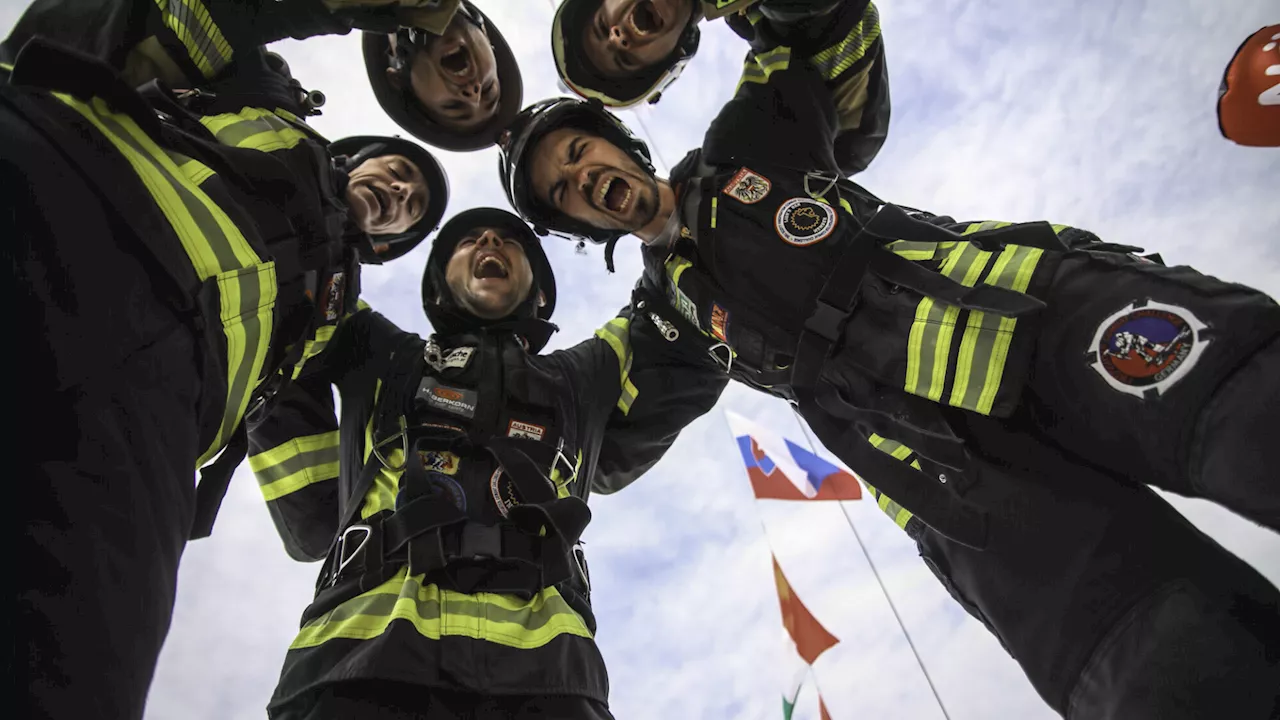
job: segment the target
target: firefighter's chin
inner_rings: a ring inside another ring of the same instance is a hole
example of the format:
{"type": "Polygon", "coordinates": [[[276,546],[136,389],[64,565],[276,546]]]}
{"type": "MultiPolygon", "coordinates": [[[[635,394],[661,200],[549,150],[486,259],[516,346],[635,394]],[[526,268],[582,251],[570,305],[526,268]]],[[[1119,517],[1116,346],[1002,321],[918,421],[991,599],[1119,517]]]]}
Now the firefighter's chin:
{"type": "Polygon", "coordinates": [[[461,306],[476,317],[486,320],[497,320],[511,315],[521,303],[517,288],[510,278],[469,278],[466,285],[456,296],[461,306]]]}

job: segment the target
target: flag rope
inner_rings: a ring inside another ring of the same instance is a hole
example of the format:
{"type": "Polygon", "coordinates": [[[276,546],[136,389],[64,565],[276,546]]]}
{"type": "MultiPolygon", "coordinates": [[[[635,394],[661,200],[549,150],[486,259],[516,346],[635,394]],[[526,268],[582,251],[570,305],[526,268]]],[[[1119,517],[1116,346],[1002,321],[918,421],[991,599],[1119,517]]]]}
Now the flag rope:
{"type": "MultiPolygon", "coordinates": [[[[945,719],[950,720],[949,714],[936,688],[904,623],[883,582],[875,564],[852,520],[843,501],[836,501],[843,515],[882,592],[931,691],[945,719]]],[[[806,424],[796,408],[789,404],[812,452],[817,455],[817,445],[806,424]]],[[[817,688],[816,674],[814,681],[817,688]]]]}

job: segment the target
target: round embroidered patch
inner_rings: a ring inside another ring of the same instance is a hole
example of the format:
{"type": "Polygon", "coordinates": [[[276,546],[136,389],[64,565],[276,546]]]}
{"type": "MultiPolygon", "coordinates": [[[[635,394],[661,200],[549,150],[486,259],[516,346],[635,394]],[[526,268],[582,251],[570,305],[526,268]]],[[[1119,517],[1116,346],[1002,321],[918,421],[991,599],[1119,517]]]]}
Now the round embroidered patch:
{"type": "Polygon", "coordinates": [[[467,501],[464,489],[458,481],[448,475],[438,472],[427,472],[426,478],[436,491],[449,498],[452,503],[461,510],[466,511],[467,501]]]}
{"type": "Polygon", "coordinates": [[[1154,399],[1191,371],[1210,340],[1201,332],[1209,327],[1184,308],[1156,302],[1147,302],[1141,305],[1135,302],[1104,320],[1097,329],[1089,354],[1091,366],[1116,390],[1142,398],[1154,399]]]}
{"type": "Polygon", "coordinates": [[[809,198],[792,198],[781,204],[775,216],[775,228],[780,237],[788,243],[798,246],[806,246],[819,242],[831,234],[837,223],[837,215],[832,207],[809,198]]]}
{"type": "Polygon", "coordinates": [[[497,468],[490,477],[490,489],[494,502],[503,518],[508,517],[509,511],[521,503],[513,483],[506,477],[501,468],[497,468]]]}

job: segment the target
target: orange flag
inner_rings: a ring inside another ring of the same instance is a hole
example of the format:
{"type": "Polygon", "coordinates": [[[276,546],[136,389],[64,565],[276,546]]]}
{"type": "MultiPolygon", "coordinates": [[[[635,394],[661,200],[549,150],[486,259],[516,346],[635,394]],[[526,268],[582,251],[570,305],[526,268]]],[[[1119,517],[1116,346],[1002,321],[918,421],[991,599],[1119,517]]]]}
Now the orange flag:
{"type": "Polygon", "coordinates": [[[821,654],[839,642],[837,638],[824,628],[795,594],[774,556],[773,563],[783,622],[786,629],[794,644],[799,655],[808,665],[812,665],[821,654]]]}

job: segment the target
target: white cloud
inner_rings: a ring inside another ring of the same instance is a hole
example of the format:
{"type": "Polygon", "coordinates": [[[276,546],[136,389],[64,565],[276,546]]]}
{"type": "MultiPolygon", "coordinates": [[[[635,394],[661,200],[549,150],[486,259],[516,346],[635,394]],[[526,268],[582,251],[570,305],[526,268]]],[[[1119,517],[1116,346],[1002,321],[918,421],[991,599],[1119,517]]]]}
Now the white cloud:
{"type": "MultiPolygon", "coordinates": [[[[1137,244],[1213,274],[1280,293],[1280,205],[1274,202],[1280,151],[1236,147],[1218,136],[1212,110],[1223,65],[1243,38],[1271,19],[1247,0],[1109,3],[1103,0],[1029,5],[1015,0],[884,0],[881,7],[892,75],[894,118],[885,150],[860,181],[879,196],[963,218],[1050,219],[1091,228],[1109,240],[1137,244]]],[[[617,717],[777,718],[783,684],[779,615],[761,517],[796,592],[841,642],[817,662],[818,678],[833,717],[936,718],[941,716],[838,505],[756,504],[718,410],[691,425],[656,469],[624,493],[592,500],[594,520],[586,535],[603,650],[609,665],[617,717]]],[[[315,567],[286,559],[247,467],[238,472],[212,539],[192,544],[185,555],[174,622],[151,693],[149,720],[261,718],[301,612],[311,596],[315,567]]],[[[867,501],[846,506],[953,719],[1053,718],[993,637],[955,605],[917,557],[913,545],[867,501]]],[[[706,124],[732,92],[745,48],[726,28],[707,26],[699,55],[658,106],[625,114],[642,118],[666,166],[699,142],[706,124]]],[[[326,91],[328,103],[313,125],[329,136],[399,132],[372,100],[354,34],[279,44],[302,84],[326,91]]],[[[548,240],[560,287],[555,348],[581,340],[625,303],[641,264],[634,244],[619,245],[617,276],[606,276],[598,249],[578,257],[570,243],[548,240]]],[[[527,102],[558,93],[549,50],[550,2],[481,2],[522,59],[527,102]]],[[[1275,581],[1280,581],[1280,538],[1207,503],[1174,498],[1174,503],[1209,533],[1275,581]]],[[[365,298],[403,327],[426,333],[418,295],[425,246],[397,263],[365,272],[365,298]]],[[[496,181],[496,150],[442,154],[453,192],[450,213],[481,204],[508,206],[496,181]]],[[[803,440],[784,403],[733,387],[720,405],[803,440]]],[[[817,718],[816,699],[806,694],[796,718],[817,718]]],[[[0,28],[13,23],[20,8],[0,6],[0,28]]]]}

